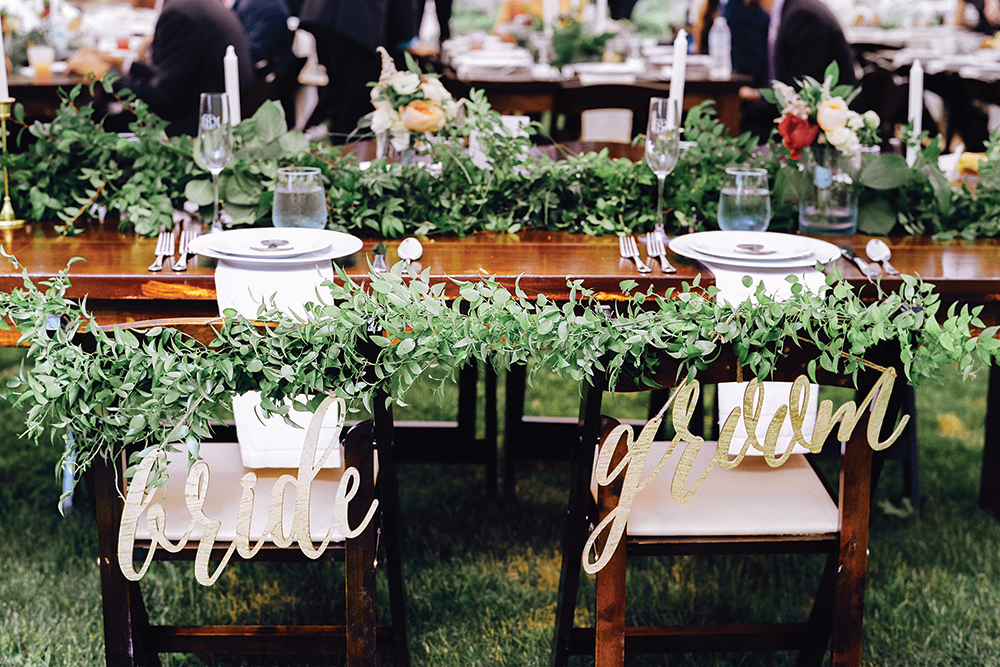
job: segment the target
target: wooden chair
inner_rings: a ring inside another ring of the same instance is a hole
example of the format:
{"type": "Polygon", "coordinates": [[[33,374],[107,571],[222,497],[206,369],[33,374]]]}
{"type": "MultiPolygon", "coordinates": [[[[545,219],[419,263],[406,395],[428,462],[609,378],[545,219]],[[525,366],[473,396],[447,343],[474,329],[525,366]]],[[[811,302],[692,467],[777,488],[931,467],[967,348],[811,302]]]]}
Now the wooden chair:
{"type": "MultiPolygon", "coordinates": [[[[760,651],[797,650],[800,665],[820,665],[832,636],[832,665],[860,665],[870,502],[881,467],[882,451],[874,454],[866,439],[868,409],[862,404],[862,416],[846,446],[840,466],[839,499],[837,503],[803,455],[794,454],[785,465],[773,469],[758,457],[747,457],[734,469],[715,468],[689,502],[682,504],[672,500],[670,486],[677,457],[676,451],[654,481],[634,498],[625,537],[609,562],[597,574],[596,627],[573,627],[583,551],[590,531],[617,506],[621,479],[592,493],[592,471],[597,443],[604,443],[617,422],[601,417],[601,401],[607,378],[600,374],[586,391],[581,405],[580,440],[572,456],[572,477],[554,641],[553,664],[566,665],[571,654],[596,654],[598,666],[623,665],[625,653],[760,651]],[[816,553],[828,555],[809,618],[797,623],[750,622],[737,624],[664,627],[625,627],[626,556],[732,554],[816,553]]],[[[702,383],[741,380],[733,350],[724,350],[719,359],[696,377],[702,383]]],[[[789,382],[804,373],[810,356],[802,348],[786,349],[772,380],[789,382]]],[[[894,428],[905,388],[899,372],[887,409],[881,439],[894,428]]],[[[664,358],[654,381],[661,387],[676,387],[683,383],[673,362],[664,358]]],[[[853,386],[851,377],[816,371],[819,385],[853,386]]],[[[868,369],[858,374],[858,389],[865,397],[881,375],[868,369]]],[[[665,451],[667,443],[653,444],[642,476],[647,478],[665,451]]],[[[706,443],[692,468],[696,477],[715,453],[715,443],[706,443]]],[[[626,378],[612,388],[616,391],[646,391],[626,378]]],[[[624,437],[617,442],[612,467],[618,465],[627,450],[624,437]]]]}
{"type": "MultiPolygon", "coordinates": [[[[361,524],[374,498],[379,500],[378,513],[361,534],[330,545],[317,561],[311,561],[294,545],[282,549],[268,541],[254,559],[311,563],[345,561],[347,617],[345,625],[257,626],[151,626],[138,581],[127,580],[119,566],[117,552],[123,504],[121,493],[125,460],[96,462],[91,473],[97,518],[107,663],[109,667],[159,664],[157,653],[176,652],[203,654],[343,654],[350,665],[371,665],[377,663],[376,645],[389,655],[390,664],[408,665],[405,598],[400,559],[398,486],[393,447],[392,409],[385,407],[384,397],[376,397],[374,419],[354,425],[343,438],[345,466],[359,469],[360,485],[349,506],[349,522],[353,527],[361,524]],[[386,569],[389,587],[391,625],[376,627],[376,570],[380,566],[386,569]],[[378,555],[380,542],[385,552],[384,562],[378,555]]],[[[205,502],[205,513],[224,522],[209,559],[218,562],[224,555],[234,534],[235,513],[239,502],[239,481],[245,472],[236,443],[202,443],[202,454],[209,463],[212,479],[205,502]],[[213,498],[212,487],[223,487],[213,498]],[[225,494],[235,484],[236,493],[225,494]]],[[[329,513],[343,469],[323,469],[312,484],[313,512],[329,513]]],[[[162,502],[167,514],[168,540],[179,536],[169,534],[171,514],[182,514],[181,523],[187,522],[184,494],[184,456],[180,456],[180,475],[172,475],[162,502]]],[[[157,321],[132,325],[136,327],[173,325],[205,344],[215,338],[214,330],[206,323],[157,321]]],[[[269,487],[280,474],[295,474],[295,470],[255,469],[259,479],[254,515],[265,513],[269,487]]],[[[194,560],[198,547],[197,536],[176,554],[156,549],[155,560],[194,560]]],[[[142,560],[150,547],[150,540],[136,540],[133,560],[142,560]]],[[[330,521],[314,519],[312,534],[319,542],[330,521]]],[[[260,529],[254,521],[250,536],[251,544],[258,542],[260,529]]]]}

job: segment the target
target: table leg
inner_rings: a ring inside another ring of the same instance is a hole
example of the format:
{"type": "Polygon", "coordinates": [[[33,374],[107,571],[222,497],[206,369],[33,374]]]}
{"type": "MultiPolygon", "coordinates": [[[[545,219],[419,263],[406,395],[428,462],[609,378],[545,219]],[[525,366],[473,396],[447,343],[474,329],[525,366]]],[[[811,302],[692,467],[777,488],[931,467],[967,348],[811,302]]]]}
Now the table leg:
{"type": "Polygon", "coordinates": [[[1000,520],[1000,372],[991,366],[989,373],[984,445],[979,504],[981,508],[991,512],[1000,520]]]}

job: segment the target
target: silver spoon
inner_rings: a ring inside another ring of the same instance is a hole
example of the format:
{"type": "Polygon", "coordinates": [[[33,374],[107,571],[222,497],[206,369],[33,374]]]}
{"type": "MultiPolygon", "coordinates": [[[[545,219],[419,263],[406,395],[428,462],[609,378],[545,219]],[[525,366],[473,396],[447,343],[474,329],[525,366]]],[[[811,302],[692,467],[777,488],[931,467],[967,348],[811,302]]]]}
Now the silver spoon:
{"type": "Polygon", "coordinates": [[[422,256],[422,245],[415,237],[408,237],[401,242],[397,250],[398,258],[405,260],[407,266],[422,256]]]}
{"type": "Polygon", "coordinates": [[[871,260],[875,262],[881,263],[886,272],[891,275],[899,275],[899,271],[890,264],[891,251],[888,245],[880,239],[870,239],[866,246],[866,253],[871,260]]]}

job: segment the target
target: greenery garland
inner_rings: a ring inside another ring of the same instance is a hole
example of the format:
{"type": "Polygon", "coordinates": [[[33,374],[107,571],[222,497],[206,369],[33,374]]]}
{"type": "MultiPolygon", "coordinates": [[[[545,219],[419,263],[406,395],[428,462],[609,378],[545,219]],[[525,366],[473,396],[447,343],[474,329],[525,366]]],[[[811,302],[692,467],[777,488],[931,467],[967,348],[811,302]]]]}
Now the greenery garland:
{"type": "MultiPolygon", "coordinates": [[[[326,180],[331,228],[358,234],[391,237],[413,234],[465,235],[477,231],[513,232],[525,227],[590,234],[647,232],[654,224],[655,180],[647,166],[597,153],[556,161],[531,155],[531,137],[516,136],[504,128],[480,91],[471,92],[461,124],[447,128],[423,150],[441,171],[377,160],[364,170],[355,158],[341,156],[341,147],[310,145],[301,132],[288,131],[282,109],[270,102],[236,128],[237,149],[219,184],[225,208],[236,224],[269,224],[275,170],[286,164],[321,167],[326,180]],[[486,159],[480,162],[461,148],[474,133],[486,159]]],[[[165,138],[164,123],[128,91],[114,92],[108,75],[103,88],[137,116],[128,138],[104,130],[90,105],[76,106],[82,86],[68,90],[53,122],[24,125],[23,107],[15,106],[14,119],[33,139],[23,153],[6,154],[15,209],[34,220],[61,218],[67,235],[83,231],[77,224],[96,205],[121,211],[122,229],[150,236],[172,225],[172,213],[190,200],[208,211],[213,196],[208,173],[197,165],[191,137],[165,138]]],[[[982,184],[974,196],[966,188],[952,189],[937,165],[939,149],[933,142],[910,169],[899,156],[887,155],[869,161],[861,175],[860,231],[873,234],[900,232],[935,235],[936,239],[1000,235],[1000,149],[994,136],[982,169],[982,184]]],[[[666,182],[665,199],[675,229],[717,229],[717,203],[725,166],[747,163],[767,168],[772,176],[773,230],[795,229],[798,199],[809,182],[786,161],[787,151],[773,142],[761,147],[747,134],[731,138],[707,102],[687,113],[684,136],[691,146],[666,182]]]]}
{"type": "Polygon", "coordinates": [[[0,296],[0,317],[20,330],[32,369],[9,381],[5,391],[12,403],[26,410],[26,434],[35,439],[71,431],[76,448],[71,462],[80,472],[97,458],[118,456],[125,448],[183,447],[196,459],[199,442],[208,436],[211,422],[229,409],[229,395],[259,388],[266,411],[287,415],[286,397],[331,393],[370,409],[376,382],[395,400],[402,402],[418,377],[439,388],[454,380],[459,369],[474,359],[503,370],[524,361],[577,381],[589,381],[596,369],[607,369],[612,380],[626,372],[648,382],[665,354],[693,373],[707,365],[724,346],[732,346],[749,375],[766,377],[784,344],[813,346],[816,357],[809,367],[854,374],[865,361],[865,352],[886,341],[893,343],[911,383],[938,376],[956,364],[966,377],[1000,353],[995,326],[975,335],[980,308],[952,307],[944,314],[931,285],[906,275],[898,292],[887,293],[876,283],[876,300],[866,304],[833,269],[825,296],[813,295],[792,277],[792,298],[775,302],[758,286],[755,300],[733,307],[716,300],[717,288],[700,289],[698,282],[662,294],[635,291],[636,281],[621,282],[626,299],[606,306],[579,280],[568,279],[570,297],[558,304],[540,295],[534,299],[491,280],[458,283],[460,297],[450,301],[444,298],[445,282],[431,283],[430,272],[409,276],[401,263],[385,273],[371,275],[365,288],[341,271],[320,303],[308,305],[304,319],[291,318],[272,307],[262,306],[257,318],[275,325],[261,328],[229,311],[219,326],[218,338],[208,349],[171,329],[102,331],[87,311],[86,304],[67,299],[69,267],[39,288],[24,275],[24,288],[0,296]],[[72,341],[80,330],[93,334],[97,345],[89,352],[72,341]],[[379,351],[370,359],[358,351],[370,339],[379,351]]]}

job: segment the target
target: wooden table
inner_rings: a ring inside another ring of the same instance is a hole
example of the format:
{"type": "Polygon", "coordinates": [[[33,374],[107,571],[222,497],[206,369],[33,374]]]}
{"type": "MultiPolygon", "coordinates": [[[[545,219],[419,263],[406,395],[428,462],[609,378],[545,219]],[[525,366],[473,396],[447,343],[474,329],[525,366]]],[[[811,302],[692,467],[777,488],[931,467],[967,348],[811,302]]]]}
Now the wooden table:
{"type": "MultiPolygon", "coordinates": [[[[146,269],[154,255],[155,239],[121,234],[111,225],[92,224],[82,235],[66,238],[55,233],[51,224],[29,226],[0,234],[0,245],[26,267],[28,276],[37,284],[59,273],[74,256],[88,259],[72,265],[70,297],[88,297],[88,307],[101,324],[174,316],[217,316],[213,266],[206,262],[190,262],[188,272],[149,273],[146,269]]],[[[700,276],[703,287],[714,284],[713,276],[696,262],[670,253],[669,259],[678,270],[676,274],[638,274],[631,261],[620,258],[615,236],[590,237],[559,232],[523,232],[516,234],[477,233],[466,238],[425,239],[421,268],[430,268],[433,281],[449,281],[448,294],[458,293],[450,279],[476,280],[491,275],[510,288],[516,283],[531,297],[540,293],[557,300],[568,298],[566,276],[576,277],[610,301],[620,295],[619,281],[634,278],[643,290],[651,285],[659,293],[700,276]]],[[[935,284],[945,303],[960,302],[984,306],[983,319],[989,324],[1000,323],[1000,242],[993,240],[936,244],[924,237],[889,238],[893,264],[904,273],[919,275],[935,284]]],[[[1000,370],[991,372],[980,504],[1000,517],[1000,382],[1000,370]]],[[[362,252],[341,262],[350,276],[363,281],[367,273],[367,258],[378,239],[367,239],[362,252]]],[[[0,290],[8,291],[23,286],[20,272],[4,261],[0,265],[0,290]]],[[[851,283],[864,290],[869,284],[853,264],[838,258],[836,266],[851,283]]],[[[832,240],[839,245],[849,245],[862,256],[868,236],[857,235],[832,240]]],[[[0,345],[15,344],[16,335],[0,331],[0,345]]],[[[396,263],[398,242],[389,242],[388,263],[396,263]]],[[[901,281],[884,276],[882,285],[891,290],[901,281]]]]}
{"type": "MultiPolygon", "coordinates": [[[[81,75],[66,73],[53,73],[48,77],[40,79],[18,75],[9,76],[10,96],[25,107],[25,121],[30,124],[35,121],[47,122],[53,119],[61,103],[60,88],[68,89],[78,84],[84,83],[84,79],[81,75]]],[[[95,96],[91,95],[88,86],[84,87],[76,102],[78,106],[89,103],[102,94],[99,84],[95,89],[95,96]]],[[[98,118],[102,115],[98,113],[94,118],[98,118]]]]}
{"type": "MultiPolygon", "coordinates": [[[[483,89],[494,111],[511,115],[541,113],[564,114],[567,119],[566,127],[552,136],[560,141],[572,141],[579,138],[579,115],[582,110],[601,108],[626,108],[633,110],[633,134],[644,131],[650,98],[655,96],[666,97],[670,88],[669,81],[639,79],[633,84],[605,84],[584,86],[577,79],[555,80],[538,80],[522,77],[499,77],[495,79],[460,80],[451,68],[443,68],[443,81],[453,95],[467,97],[471,88],[483,89]]],[[[736,136],[740,130],[740,108],[739,89],[752,83],[751,77],[735,74],[724,80],[714,80],[703,74],[692,72],[685,81],[684,110],[689,109],[706,100],[715,100],[718,119],[736,136]]]]}

